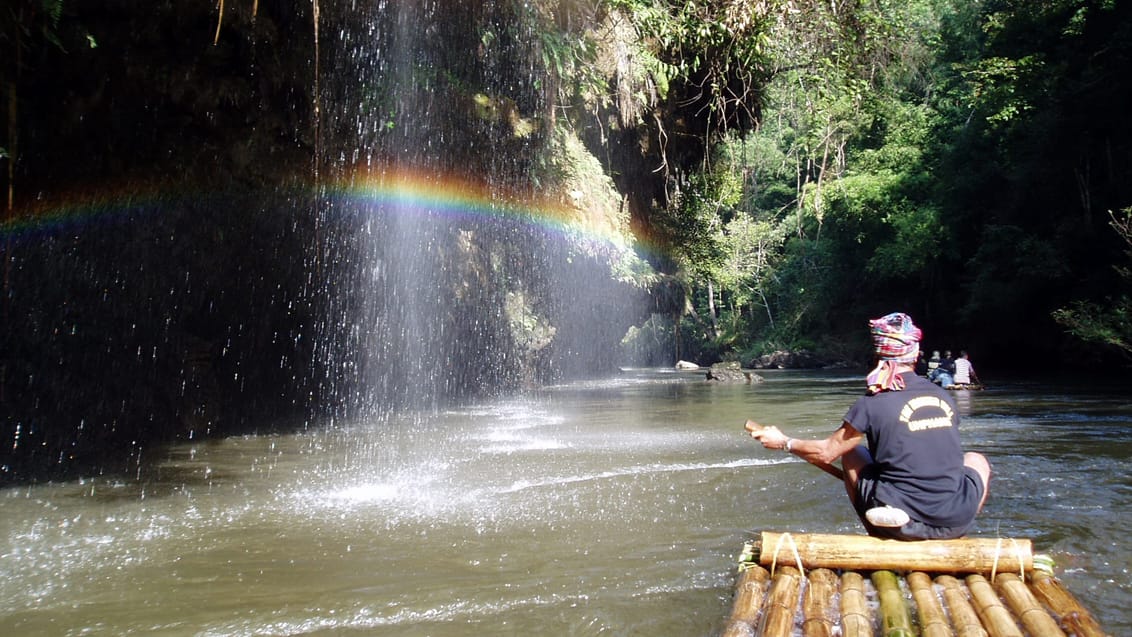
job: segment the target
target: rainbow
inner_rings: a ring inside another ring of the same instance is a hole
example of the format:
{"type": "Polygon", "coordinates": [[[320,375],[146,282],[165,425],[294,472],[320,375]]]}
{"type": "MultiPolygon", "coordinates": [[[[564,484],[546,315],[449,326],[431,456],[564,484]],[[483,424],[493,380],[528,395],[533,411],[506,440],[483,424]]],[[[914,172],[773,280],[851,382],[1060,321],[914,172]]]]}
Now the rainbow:
{"type": "Polygon", "coordinates": [[[538,226],[547,231],[573,239],[602,243],[625,248],[629,242],[623,229],[590,220],[576,207],[563,202],[521,194],[489,184],[432,173],[399,170],[394,172],[360,172],[329,187],[327,195],[348,200],[362,200],[403,210],[418,211],[455,219],[479,219],[500,220],[538,226]]]}
{"type": "Polygon", "coordinates": [[[149,188],[116,194],[106,193],[91,195],[72,194],[42,199],[29,206],[16,208],[4,214],[0,212],[0,240],[28,240],[57,233],[78,231],[94,222],[103,223],[132,218],[136,212],[157,208],[166,197],[156,195],[154,190],[149,188]]]}
{"type": "MultiPolygon", "coordinates": [[[[360,171],[327,184],[304,186],[313,198],[323,197],[335,201],[369,202],[405,214],[426,214],[457,219],[498,220],[536,226],[567,239],[624,251],[645,248],[630,238],[625,229],[606,222],[589,220],[578,207],[561,201],[524,195],[488,184],[448,175],[398,169],[381,171],[360,171]]],[[[78,232],[89,224],[131,220],[180,201],[201,197],[200,193],[181,193],[169,188],[134,185],[117,191],[91,195],[71,194],[37,202],[31,206],[11,211],[0,220],[0,239],[17,241],[60,232],[78,232]]]]}

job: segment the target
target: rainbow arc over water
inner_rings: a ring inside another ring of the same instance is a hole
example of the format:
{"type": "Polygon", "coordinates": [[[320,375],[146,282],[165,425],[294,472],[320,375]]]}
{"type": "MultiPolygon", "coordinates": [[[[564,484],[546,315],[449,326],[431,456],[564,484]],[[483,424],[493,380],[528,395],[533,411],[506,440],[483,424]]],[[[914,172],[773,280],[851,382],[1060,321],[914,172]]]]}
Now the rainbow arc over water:
{"type": "MultiPolygon", "coordinates": [[[[532,195],[456,176],[401,169],[360,171],[328,183],[301,186],[311,201],[367,203],[383,214],[421,214],[458,220],[493,220],[531,225],[574,241],[592,245],[603,244],[618,251],[646,248],[632,238],[624,225],[609,215],[593,214],[586,210],[585,195],[578,192],[556,197],[532,195]]],[[[43,198],[30,205],[10,211],[0,219],[0,238],[21,240],[63,232],[80,232],[88,225],[135,221],[139,217],[161,213],[161,209],[189,200],[216,200],[222,206],[226,196],[221,192],[201,193],[200,189],[136,186],[97,193],[74,193],[43,198]]]]}
{"type": "Polygon", "coordinates": [[[377,172],[357,173],[347,180],[340,181],[329,188],[334,197],[365,201],[402,210],[421,212],[457,219],[493,219],[535,225],[545,230],[577,240],[606,243],[623,248],[629,247],[630,240],[626,230],[602,215],[591,215],[584,209],[583,193],[574,193],[571,201],[522,194],[493,185],[454,177],[420,172],[399,171],[391,173],[377,172]]]}

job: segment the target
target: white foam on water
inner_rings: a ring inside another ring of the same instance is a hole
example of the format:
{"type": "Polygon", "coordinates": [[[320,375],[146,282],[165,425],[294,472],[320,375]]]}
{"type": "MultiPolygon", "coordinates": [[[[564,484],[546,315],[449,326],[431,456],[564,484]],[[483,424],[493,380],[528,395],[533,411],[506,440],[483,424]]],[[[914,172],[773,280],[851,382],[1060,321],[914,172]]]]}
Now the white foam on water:
{"type": "Polygon", "coordinates": [[[589,474],[552,477],[533,480],[520,480],[501,490],[502,493],[513,493],[525,490],[557,486],[565,484],[613,479],[622,477],[664,473],[673,473],[691,471],[717,470],[759,466],[769,466],[792,461],[789,459],[767,460],[751,458],[718,463],[684,463],[641,465],[589,474]]]}

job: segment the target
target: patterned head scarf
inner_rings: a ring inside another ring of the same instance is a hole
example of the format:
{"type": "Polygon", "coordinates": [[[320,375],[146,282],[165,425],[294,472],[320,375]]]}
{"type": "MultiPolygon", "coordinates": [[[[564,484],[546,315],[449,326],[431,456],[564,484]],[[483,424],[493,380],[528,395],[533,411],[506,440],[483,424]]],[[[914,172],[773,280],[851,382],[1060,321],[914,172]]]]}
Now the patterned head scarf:
{"type": "Polygon", "coordinates": [[[870,331],[879,362],[876,368],[867,376],[868,392],[874,394],[883,391],[898,391],[904,388],[903,378],[896,374],[897,364],[915,362],[919,353],[919,343],[922,338],[922,331],[913,324],[911,317],[902,313],[894,313],[869,321],[870,331]]]}

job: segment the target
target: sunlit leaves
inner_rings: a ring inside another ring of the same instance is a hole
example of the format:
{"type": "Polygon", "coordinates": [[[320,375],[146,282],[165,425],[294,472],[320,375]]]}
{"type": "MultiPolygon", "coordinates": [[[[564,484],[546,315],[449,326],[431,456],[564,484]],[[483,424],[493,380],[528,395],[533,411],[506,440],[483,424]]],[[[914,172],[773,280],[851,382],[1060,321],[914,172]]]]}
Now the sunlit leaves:
{"type": "Polygon", "coordinates": [[[1127,208],[1118,213],[1110,213],[1111,220],[1110,224],[1126,245],[1126,262],[1115,267],[1126,287],[1125,292],[1106,299],[1104,303],[1080,300],[1052,312],[1053,319],[1068,330],[1070,334],[1081,340],[1115,347],[1127,356],[1132,358],[1132,208],[1127,208]]]}
{"type": "Polygon", "coordinates": [[[757,298],[764,303],[767,290],[772,285],[775,269],[782,258],[781,249],[785,240],[785,234],[780,225],[764,220],[759,222],[748,215],[740,215],[727,224],[722,243],[724,258],[716,276],[721,287],[735,295],[735,305],[744,307],[757,298]]]}
{"type": "Polygon", "coordinates": [[[675,98],[685,105],[696,105],[698,116],[709,122],[709,129],[718,132],[751,125],[758,108],[759,92],[767,66],[764,51],[767,35],[767,19],[772,3],[741,0],[725,3],[634,0],[610,0],[609,5],[629,18],[640,34],[643,47],[639,54],[643,65],[654,74],[662,96],[677,82],[682,86],[682,93],[675,98]]]}
{"type": "Polygon", "coordinates": [[[980,106],[987,112],[986,119],[992,123],[1007,123],[1035,107],[1027,95],[1020,89],[1019,82],[1024,77],[1035,73],[1043,66],[1043,62],[1035,56],[1026,56],[1018,60],[1000,57],[994,57],[983,59],[970,71],[965,74],[971,86],[972,106],[980,106]]]}
{"type": "Polygon", "coordinates": [[[939,221],[938,213],[935,209],[927,207],[914,207],[897,211],[890,215],[887,220],[893,233],[879,243],[867,266],[869,272],[882,277],[908,278],[918,276],[938,257],[947,244],[948,233],[939,221]]]}
{"type": "Polygon", "coordinates": [[[1127,356],[1132,357],[1132,298],[1122,296],[1117,299],[1111,299],[1104,305],[1090,302],[1078,301],[1067,307],[1056,310],[1051,314],[1055,321],[1066,328],[1069,333],[1080,340],[1112,346],[1120,350],[1127,356]]]}

